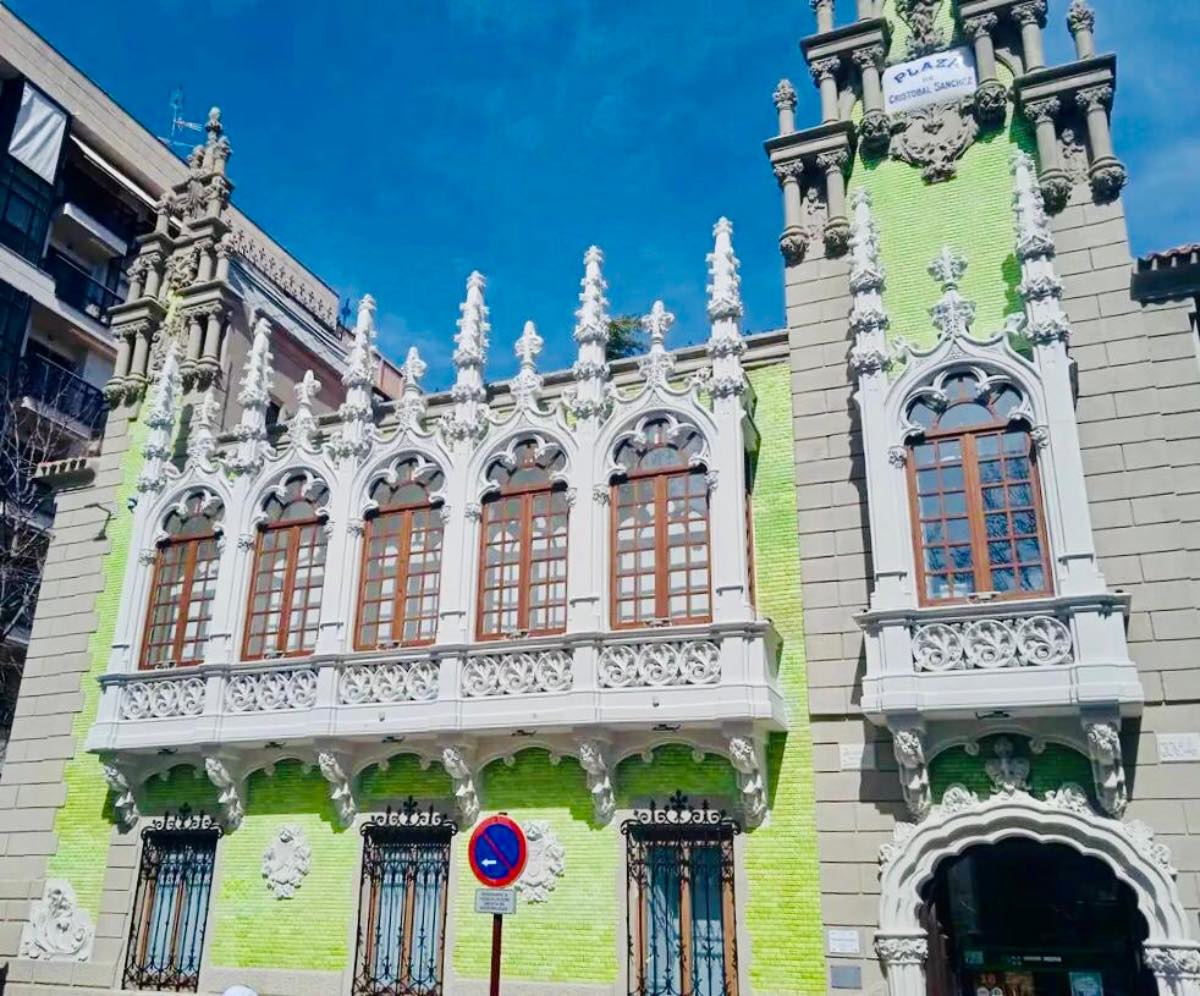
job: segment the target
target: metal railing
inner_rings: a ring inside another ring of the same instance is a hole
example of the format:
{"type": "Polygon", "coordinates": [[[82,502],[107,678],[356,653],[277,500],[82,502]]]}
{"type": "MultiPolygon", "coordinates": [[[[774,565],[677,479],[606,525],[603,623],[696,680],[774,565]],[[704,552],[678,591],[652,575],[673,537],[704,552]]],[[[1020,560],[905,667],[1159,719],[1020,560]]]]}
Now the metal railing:
{"type": "Polygon", "coordinates": [[[21,362],[18,376],[20,394],[83,426],[91,437],[102,433],[107,411],[101,390],[79,377],[71,371],[35,354],[27,354],[21,362]]]}
{"type": "Polygon", "coordinates": [[[61,300],[106,326],[109,321],[109,309],[122,302],[119,295],[98,281],[66,257],[52,249],[43,260],[42,268],[55,279],[56,293],[61,300]]]}

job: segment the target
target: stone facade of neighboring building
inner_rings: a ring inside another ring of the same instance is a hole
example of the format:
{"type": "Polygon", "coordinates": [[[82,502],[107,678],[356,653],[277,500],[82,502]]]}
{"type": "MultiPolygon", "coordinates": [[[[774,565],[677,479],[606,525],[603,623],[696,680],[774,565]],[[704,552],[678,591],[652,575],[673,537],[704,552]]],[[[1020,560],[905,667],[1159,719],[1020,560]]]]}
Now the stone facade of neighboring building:
{"type": "Polygon", "coordinates": [[[780,132],[766,147],[783,192],[786,289],[823,913],[832,989],[898,993],[1199,992],[1200,726],[1195,656],[1200,625],[1196,532],[1200,410],[1193,252],[1187,247],[1131,264],[1120,192],[1126,176],[1108,134],[1117,63],[1094,46],[1095,15],[1081,2],[861,0],[835,28],[833,0],[814,0],[817,32],[800,43],[821,96],[822,123],[797,130],[791,83],[776,90],[780,132]],[[1043,30],[1070,31],[1077,58],[1062,65],[1045,65],[1043,30]],[[954,92],[966,66],[970,87],[954,92]]]}

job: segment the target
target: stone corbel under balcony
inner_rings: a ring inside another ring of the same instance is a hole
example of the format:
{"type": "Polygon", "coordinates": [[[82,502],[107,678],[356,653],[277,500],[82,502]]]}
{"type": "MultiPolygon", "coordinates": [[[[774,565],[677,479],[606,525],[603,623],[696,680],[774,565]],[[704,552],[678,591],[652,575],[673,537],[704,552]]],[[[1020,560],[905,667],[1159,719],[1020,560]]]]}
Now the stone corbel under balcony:
{"type": "Polygon", "coordinates": [[[1118,196],[1127,179],[1127,170],[1114,153],[1109,122],[1109,109],[1116,86],[1116,60],[1114,55],[1105,55],[1028,72],[1013,83],[1017,98],[1037,129],[1040,177],[1048,208],[1057,209],[1063,205],[1070,190],[1071,180],[1064,167],[1060,150],[1058,118],[1076,110],[1086,124],[1090,156],[1087,174],[1093,195],[1100,202],[1111,201],[1118,196]],[[1038,112],[1048,107],[1054,111],[1049,114],[1038,112]]]}
{"type": "Polygon", "coordinates": [[[867,642],[867,672],[863,682],[862,710],[876,723],[894,725],[895,716],[918,717],[922,720],[969,719],[987,715],[1011,717],[1078,714],[1083,709],[1112,708],[1122,715],[1137,715],[1144,697],[1135,664],[1129,658],[1124,635],[1129,596],[1112,593],[1089,596],[1064,596],[930,608],[870,610],[857,617],[867,642]]]}
{"type": "Polygon", "coordinates": [[[481,765],[529,746],[542,746],[555,755],[578,755],[588,775],[599,820],[612,816],[612,771],[620,759],[670,741],[729,757],[737,770],[747,819],[752,824],[765,816],[764,737],[787,728],[786,708],[778,684],[778,637],[769,622],[565,635],[500,643],[236,664],[205,664],[188,668],[104,675],[99,716],[88,737],[86,749],[100,754],[122,777],[128,812],[133,813],[139,785],[166,765],[193,763],[221,790],[226,825],[238,823],[245,777],[272,760],[293,756],[319,767],[342,821],[349,824],[355,814],[354,779],[365,766],[404,751],[443,764],[454,779],[464,819],[477,807],[475,776],[481,765]]]}

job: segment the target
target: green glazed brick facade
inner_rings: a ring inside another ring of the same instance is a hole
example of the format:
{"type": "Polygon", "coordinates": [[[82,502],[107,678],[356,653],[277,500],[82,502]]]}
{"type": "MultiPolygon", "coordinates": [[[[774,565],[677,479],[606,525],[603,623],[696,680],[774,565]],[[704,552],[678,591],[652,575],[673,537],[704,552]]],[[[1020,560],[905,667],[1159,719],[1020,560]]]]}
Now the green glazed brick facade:
{"type": "MultiPolygon", "coordinates": [[[[1058,743],[1044,743],[1039,750],[1034,750],[1028,738],[1012,735],[1003,735],[1013,745],[1013,757],[1025,759],[1030,763],[1029,790],[1036,798],[1043,798],[1046,793],[1069,783],[1077,784],[1094,798],[1094,783],[1089,759],[1078,751],[1058,743]]],[[[935,802],[940,801],[948,788],[953,785],[962,785],[982,799],[991,795],[994,789],[985,767],[987,762],[995,757],[995,746],[1001,734],[980,739],[977,752],[971,753],[963,746],[956,746],[943,751],[929,762],[929,772],[931,791],[935,802]]]]}

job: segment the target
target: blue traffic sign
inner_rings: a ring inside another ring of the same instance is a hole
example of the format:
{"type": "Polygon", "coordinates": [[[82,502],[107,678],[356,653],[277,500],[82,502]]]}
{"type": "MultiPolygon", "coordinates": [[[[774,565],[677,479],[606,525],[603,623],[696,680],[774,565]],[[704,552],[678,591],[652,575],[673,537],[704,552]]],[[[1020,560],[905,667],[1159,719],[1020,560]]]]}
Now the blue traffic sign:
{"type": "Polygon", "coordinates": [[[483,885],[495,888],[501,888],[511,884],[519,877],[525,866],[527,855],[527,846],[525,836],[519,825],[505,815],[497,815],[482,821],[474,831],[469,844],[469,860],[473,873],[483,885]]]}

